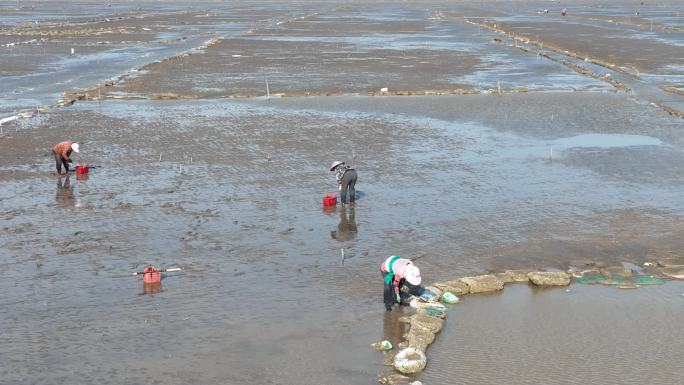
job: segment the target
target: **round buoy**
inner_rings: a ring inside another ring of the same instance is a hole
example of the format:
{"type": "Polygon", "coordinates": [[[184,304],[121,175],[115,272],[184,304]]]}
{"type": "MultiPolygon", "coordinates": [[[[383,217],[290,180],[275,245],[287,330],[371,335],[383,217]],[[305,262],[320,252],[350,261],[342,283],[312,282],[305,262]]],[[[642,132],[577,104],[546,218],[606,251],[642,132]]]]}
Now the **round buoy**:
{"type": "Polygon", "coordinates": [[[157,269],[150,265],[144,269],[143,274],[143,282],[146,284],[154,283],[158,283],[161,282],[162,273],[157,269]]]}
{"type": "Polygon", "coordinates": [[[394,365],[395,369],[404,374],[411,374],[420,372],[426,367],[427,359],[424,353],[414,348],[410,347],[403,350],[396,355],[394,359],[394,365]]]}

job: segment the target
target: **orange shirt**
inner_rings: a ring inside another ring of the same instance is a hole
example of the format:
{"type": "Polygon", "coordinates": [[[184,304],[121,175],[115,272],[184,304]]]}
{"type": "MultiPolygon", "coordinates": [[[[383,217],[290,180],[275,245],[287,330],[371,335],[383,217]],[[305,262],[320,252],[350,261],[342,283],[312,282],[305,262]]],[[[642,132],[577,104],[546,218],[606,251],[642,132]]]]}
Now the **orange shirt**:
{"type": "Polygon", "coordinates": [[[72,150],[71,146],[73,142],[69,141],[64,141],[54,145],[52,149],[54,153],[59,155],[62,159],[66,161],[69,157],[72,152],[72,150]]]}

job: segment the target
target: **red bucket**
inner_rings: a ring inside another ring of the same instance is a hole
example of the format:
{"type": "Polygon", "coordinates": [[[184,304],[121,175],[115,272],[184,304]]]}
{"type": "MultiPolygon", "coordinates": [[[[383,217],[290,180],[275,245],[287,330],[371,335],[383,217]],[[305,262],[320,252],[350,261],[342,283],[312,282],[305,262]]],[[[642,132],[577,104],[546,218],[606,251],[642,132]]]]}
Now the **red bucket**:
{"type": "Polygon", "coordinates": [[[82,166],[78,166],[75,168],[76,174],[88,174],[89,170],[88,166],[86,165],[80,165],[82,166]]]}
{"type": "Polygon", "coordinates": [[[323,197],[323,206],[326,207],[332,206],[336,206],[337,202],[337,198],[336,195],[330,195],[330,194],[323,197]]]}
{"type": "Polygon", "coordinates": [[[161,282],[162,274],[161,272],[156,269],[152,266],[149,266],[144,269],[143,280],[144,284],[158,283],[161,282]]]}

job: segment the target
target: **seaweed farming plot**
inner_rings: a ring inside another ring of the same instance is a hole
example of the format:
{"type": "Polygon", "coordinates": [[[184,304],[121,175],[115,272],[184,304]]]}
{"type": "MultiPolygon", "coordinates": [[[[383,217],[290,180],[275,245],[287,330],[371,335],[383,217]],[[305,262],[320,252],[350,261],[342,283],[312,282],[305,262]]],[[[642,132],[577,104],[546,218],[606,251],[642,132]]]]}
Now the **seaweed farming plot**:
{"type": "MultiPolygon", "coordinates": [[[[87,90],[94,90],[90,98],[100,100],[111,86],[125,77],[133,78],[142,74],[140,68],[145,65],[198,51],[208,42],[223,37],[244,34],[251,28],[273,22],[283,13],[283,9],[239,2],[220,5],[213,3],[193,3],[193,7],[173,2],[149,2],[137,5],[114,4],[102,5],[82,2],[67,2],[56,8],[52,2],[27,7],[16,4],[0,5],[0,9],[18,16],[17,20],[8,20],[6,25],[0,26],[0,73],[3,77],[3,86],[0,92],[0,118],[30,111],[46,110],[50,107],[68,105],[85,97],[76,95],[87,90]]],[[[302,4],[288,4],[285,8],[294,13],[306,12],[302,4]]]]}

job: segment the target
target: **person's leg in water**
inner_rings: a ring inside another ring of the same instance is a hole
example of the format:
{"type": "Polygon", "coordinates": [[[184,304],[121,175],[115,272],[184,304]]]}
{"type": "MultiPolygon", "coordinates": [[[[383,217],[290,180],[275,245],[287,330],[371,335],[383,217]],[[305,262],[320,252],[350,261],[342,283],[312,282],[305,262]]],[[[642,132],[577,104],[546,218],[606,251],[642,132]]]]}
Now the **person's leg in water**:
{"type": "MultiPolygon", "coordinates": [[[[392,310],[393,305],[396,303],[394,298],[395,298],[392,286],[392,283],[384,283],[383,294],[383,300],[385,308],[389,311],[392,310]]],[[[384,272],[383,272],[382,271],[383,281],[388,273],[384,272]]]]}
{"type": "Polygon", "coordinates": [[[408,282],[405,279],[400,282],[400,290],[401,304],[405,305],[409,305],[411,297],[420,297],[425,291],[423,287],[419,285],[413,285],[408,282]]]}
{"type": "Polygon", "coordinates": [[[350,172],[346,172],[341,181],[340,200],[342,204],[348,203],[347,202],[347,193],[349,185],[349,181],[347,175],[350,172]]]}
{"type": "Polygon", "coordinates": [[[342,188],[341,191],[341,203],[347,203],[347,192],[349,189],[350,195],[350,201],[354,201],[355,197],[355,191],[354,186],[356,182],[357,176],[355,170],[348,170],[342,178],[341,183],[342,188]]]}
{"type": "Polygon", "coordinates": [[[354,202],[355,200],[355,184],[357,180],[357,174],[355,170],[349,170],[351,171],[347,171],[352,173],[352,177],[349,183],[349,198],[350,202],[354,202]]]}
{"type": "MultiPolygon", "coordinates": [[[[53,150],[53,155],[55,159],[55,164],[56,170],[58,175],[61,175],[61,172],[63,160],[62,161],[61,156],[54,151],[53,150]]],[[[68,169],[67,167],[67,171],[68,173],[68,169]]]]}

